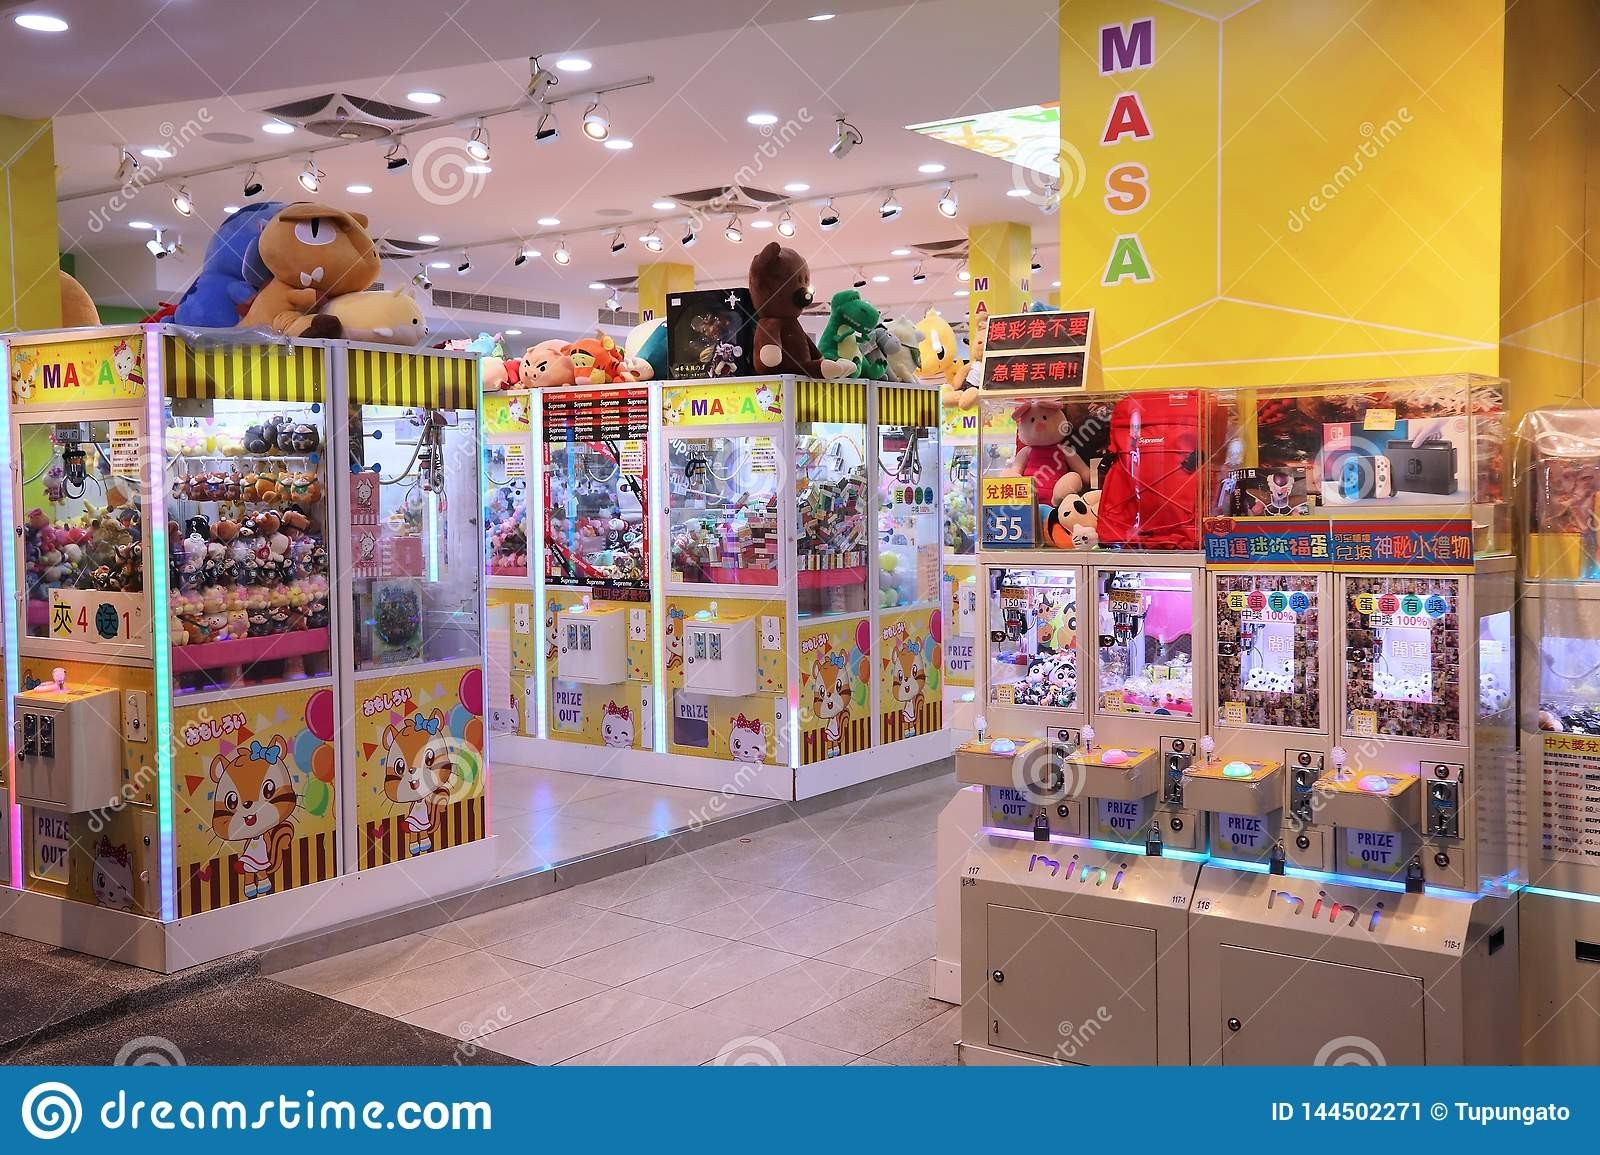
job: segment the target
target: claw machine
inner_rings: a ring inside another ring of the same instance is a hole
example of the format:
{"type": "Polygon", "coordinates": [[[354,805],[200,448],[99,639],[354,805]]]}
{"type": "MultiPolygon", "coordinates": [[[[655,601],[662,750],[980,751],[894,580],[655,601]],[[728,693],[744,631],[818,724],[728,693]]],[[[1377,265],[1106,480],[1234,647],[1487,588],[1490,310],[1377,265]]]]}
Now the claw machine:
{"type": "Polygon", "coordinates": [[[538,508],[538,465],[532,437],[532,409],[537,399],[532,391],[520,389],[484,392],[482,402],[484,437],[483,476],[484,480],[483,517],[486,622],[486,725],[493,734],[537,734],[536,697],[532,692],[536,635],[531,558],[536,558],[530,509],[538,508]]]}
{"type": "Polygon", "coordinates": [[[945,708],[953,731],[970,731],[976,714],[975,665],[977,658],[977,604],[979,592],[976,558],[977,528],[978,424],[980,416],[976,409],[947,406],[941,410],[941,465],[943,550],[942,599],[945,622],[945,708]]]}
{"type": "Polygon", "coordinates": [[[482,844],[488,835],[488,770],[485,725],[484,535],[480,472],[485,452],[477,361],[467,353],[401,352],[389,347],[341,343],[334,354],[344,404],[334,450],[340,507],[348,511],[349,561],[341,571],[336,601],[350,610],[337,657],[345,676],[341,704],[344,785],[353,803],[341,846],[355,870],[409,862],[430,888],[465,879],[479,865],[477,856],[440,853],[482,844]]]}

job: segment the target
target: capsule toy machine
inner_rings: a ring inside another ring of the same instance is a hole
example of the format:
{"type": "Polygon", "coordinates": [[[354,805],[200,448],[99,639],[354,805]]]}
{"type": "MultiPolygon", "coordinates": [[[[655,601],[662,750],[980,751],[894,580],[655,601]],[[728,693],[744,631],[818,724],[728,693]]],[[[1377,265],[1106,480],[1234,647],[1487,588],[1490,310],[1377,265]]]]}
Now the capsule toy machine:
{"type": "Polygon", "coordinates": [[[1600,1064],[1600,1025],[1593,1010],[1595,962],[1600,959],[1600,738],[1600,463],[1600,424],[1591,410],[1550,410],[1528,413],[1518,430],[1518,487],[1523,575],[1521,610],[1521,730],[1524,789],[1514,817],[1524,820],[1528,888],[1521,895],[1524,1062],[1544,1064],[1600,1064]]]}
{"type": "Polygon", "coordinates": [[[335,366],[345,406],[333,456],[349,466],[336,472],[339,504],[348,511],[349,561],[339,576],[337,603],[352,608],[347,628],[340,631],[341,717],[352,720],[341,730],[343,784],[353,803],[342,842],[351,869],[366,870],[398,863],[430,894],[470,885],[493,854],[487,842],[489,773],[485,727],[484,537],[481,471],[484,454],[478,361],[454,351],[396,351],[393,347],[337,344],[335,366]]]}
{"type": "MultiPolygon", "coordinates": [[[[967,831],[958,910],[963,1063],[1182,1064],[1188,1062],[1188,983],[1182,943],[1205,844],[1203,826],[1182,795],[1182,773],[1194,757],[1206,708],[1206,686],[1194,676],[1208,655],[1203,627],[1199,487],[1205,473],[1207,402],[1200,392],[1055,393],[987,391],[979,408],[1004,408],[1015,430],[989,453],[987,420],[980,435],[980,565],[985,659],[980,665],[984,725],[977,738],[957,749],[957,777],[982,793],[975,828],[967,831]],[[1085,1036],[1063,1034],[1062,1023],[1096,1024],[1085,1036]]],[[[939,959],[949,949],[941,910],[939,959]]]]}
{"type": "Polygon", "coordinates": [[[528,390],[485,390],[483,395],[484,457],[483,533],[485,554],[487,725],[493,733],[536,735],[535,646],[538,636],[529,559],[536,556],[530,510],[539,508],[540,463],[532,440],[532,410],[538,395],[528,390]]]}
{"type": "Polygon", "coordinates": [[[1211,624],[1218,638],[1215,715],[1185,789],[1212,822],[1212,855],[1195,896],[1190,937],[1193,1059],[1196,1063],[1262,1064],[1340,1062],[1346,1049],[1388,1064],[1513,1062],[1517,1057],[1519,832],[1508,814],[1515,764],[1513,597],[1503,383],[1470,375],[1241,391],[1218,398],[1230,418],[1207,524],[1211,624]]]}

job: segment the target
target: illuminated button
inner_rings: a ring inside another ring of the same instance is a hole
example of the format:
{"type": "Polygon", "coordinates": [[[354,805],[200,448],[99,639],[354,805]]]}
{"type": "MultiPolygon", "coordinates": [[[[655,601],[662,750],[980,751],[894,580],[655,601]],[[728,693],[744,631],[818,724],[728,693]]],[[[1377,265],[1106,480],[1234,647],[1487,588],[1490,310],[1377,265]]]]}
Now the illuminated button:
{"type": "Polygon", "coordinates": [[[1100,761],[1105,765],[1120,765],[1129,761],[1130,756],[1125,750],[1114,748],[1103,751],[1100,761]]]}
{"type": "Polygon", "coordinates": [[[1231,761],[1225,765],[1222,772],[1225,777],[1232,778],[1249,778],[1254,771],[1248,763],[1241,761],[1231,761]]]}
{"type": "Polygon", "coordinates": [[[1375,793],[1387,793],[1390,787],[1390,781],[1386,777],[1376,774],[1369,774],[1361,777],[1358,782],[1358,788],[1364,792],[1375,793]]]}
{"type": "Polygon", "coordinates": [[[989,748],[991,753],[1000,754],[1007,754],[1014,753],[1016,749],[1016,744],[1013,740],[1006,738],[1000,738],[991,742],[989,748]]]}

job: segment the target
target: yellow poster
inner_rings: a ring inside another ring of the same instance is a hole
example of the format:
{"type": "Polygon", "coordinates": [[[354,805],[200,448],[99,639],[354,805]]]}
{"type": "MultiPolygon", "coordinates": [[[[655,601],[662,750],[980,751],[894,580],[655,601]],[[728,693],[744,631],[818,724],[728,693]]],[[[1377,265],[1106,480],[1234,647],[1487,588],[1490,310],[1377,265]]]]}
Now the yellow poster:
{"type": "Polygon", "coordinates": [[[526,392],[488,392],[482,397],[483,432],[489,436],[527,434],[530,430],[531,402],[526,392]]]}
{"type": "Polygon", "coordinates": [[[665,387],[662,394],[663,422],[675,426],[705,426],[764,423],[781,423],[783,386],[780,380],[733,379],[728,381],[665,387]]]}
{"type": "Polygon", "coordinates": [[[945,616],[943,637],[944,681],[948,687],[973,688],[975,681],[978,582],[976,565],[958,564],[945,564],[943,576],[943,607],[945,616]]]}
{"type": "Polygon", "coordinates": [[[863,618],[801,626],[799,656],[801,679],[801,763],[809,764],[867,749],[871,743],[870,662],[873,651],[871,619],[863,618]]]}
{"type": "Polygon", "coordinates": [[[673,596],[666,601],[664,634],[667,743],[668,751],[754,764],[782,765],[789,762],[790,720],[787,691],[784,607],[782,602],[723,598],[715,600],[673,596]],[[685,627],[698,619],[747,625],[755,648],[754,691],[743,696],[690,692],[685,685],[685,627]]]}
{"type": "Polygon", "coordinates": [[[337,871],[336,757],[333,743],[336,708],[331,687],[274,691],[196,705],[177,704],[172,712],[172,772],[174,788],[175,866],[179,916],[204,912],[333,878],[337,871]]]}
{"type": "Polygon", "coordinates": [[[364,869],[475,841],[485,836],[487,766],[484,754],[484,681],[482,668],[474,664],[357,680],[354,726],[359,867],[364,869]]]}
{"type": "Polygon", "coordinates": [[[877,655],[880,721],[880,741],[885,743],[935,732],[943,727],[943,655],[944,619],[940,609],[912,609],[882,614],[879,621],[877,655]]]}
{"type": "Polygon", "coordinates": [[[14,405],[50,405],[137,400],[145,395],[144,339],[141,333],[132,335],[33,345],[12,345],[9,350],[11,399],[14,405]]]}

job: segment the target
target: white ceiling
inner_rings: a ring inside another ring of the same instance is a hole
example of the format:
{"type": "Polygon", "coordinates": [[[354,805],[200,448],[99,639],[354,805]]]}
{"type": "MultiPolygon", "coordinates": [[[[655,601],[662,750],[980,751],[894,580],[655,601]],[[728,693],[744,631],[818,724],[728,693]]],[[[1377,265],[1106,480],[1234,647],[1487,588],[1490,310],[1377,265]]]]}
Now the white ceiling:
{"type": "MultiPolygon", "coordinates": [[[[908,132],[907,124],[1055,99],[1058,45],[1056,0],[925,0],[908,6],[834,0],[749,2],[675,0],[670,4],[467,0],[455,10],[428,0],[387,0],[382,4],[241,0],[64,0],[40,5],[73,23],[65,35],[40,36],[0,23],[0,52],[7,61],[7,112],[54,116],[62,242],[102,298],[110,281],[130,302],[172,297],[192,271],[224,204],[237,203],[251,159],[334,143],[308,133],[267,136],[261,109],[294,98],[339,91],[406,104],[405,93],[422,87],[444,93],[437,127],[406,137],[411,153],[458,158],[464,112],[515,105],[525,94],[528,55],[581,54],[594,62],[588,74],[562,73],[557,98],[649,75],[654,82],[606,97],[615,132],[636,142],[631,152],[610,152],[579,134],[583,100],[558,105],[561,139],[534,146],[535,111],[525,109],[489,120],[493,171],[458,196],[433,185],[420,162],[401,175],[384,173],[381,144],[362,143],[319,152],[315,162],[326,174],[320,199],[368,213],[374,234],[406,239],[437,233],[449,270],[429,270],[436,287],[562,301],[564,332],[587,327],[603,294],[586,290],[589,281],[630,275],[648,258],[691,262],[699,285],[743,283],[756,244],[777,235],[746,227],[743,245],[730,244],[711,221],[694,249],[678,247],[686,214],[654,211],[651,201],[735,180],[776,192],[793,180],[812,185],[794,206],[800,233],[790,243],[810,259],[819,298],[851,283],[858,269],[892,278],[863,290],[870,299],[901,312],[937,303],[949,315],[964,313],[952,262],[928,263],[926,284],[909,282],[915,259],[893,259],[891,249],[960,237],[974,220],[1014,220],[1030,224],[1041,247],[1040,290],[1056,276],[1055,223],[1026,200],[1004,195],[1015,181],[1009,164],[908,132]],[[925,162],[977,179],[958,184],[961,218],[950,222],[934,211],[940,188],[904,188],[900,219],[880,221],[878,191],[839,201],[840,227],[824,235],[816,225],[819,194],[926,182],[925,162]],[[128,203],[111,194],[119,146],[139,147],[179,140],[173,159],[143,162],[151,182],[128,203]],[[125,226],[140,218],[182,234],[186,255],[159,263],[132,254],[148,237],[125,226]],[[626,221],[627,249],[613,256],[606,232],[570,236],[573,264],[563,269],[550,261],[557,233],[626,221]],[[840,112],[861,128],[866,141],[842,162],[827,155],[840,112]],[[645,252],[636,236],[657,218],[669,243],[661,258],[645,252]],[[515,246],[484,241],[527,236],[545,255],[513,269],[515,246]],[[169,197],[181,182],[197,203],[194,217],[179,219],[169,197]],[[764,132],[744,120],[754,110],[775,113],[781,128],[764,132]],[[820,24],[803,19],[825,5],[840,15],[820,24]],[[203,133],[247,135],[248,143],[216,143],[203,133]],[[453,270],[466,246],[474,268],[464,277],[453,270]],[[540,229],[541,216],[560,217],[561,229],[540,229]],[[373,186],[368,196],[344,191],[356,182],[373,186]]],[[[260,167],[266,196],[300,200],[301,153],[260,167]]],[[[411,277],[412,263],[384,269],[391,285],[411,277]]]]}

